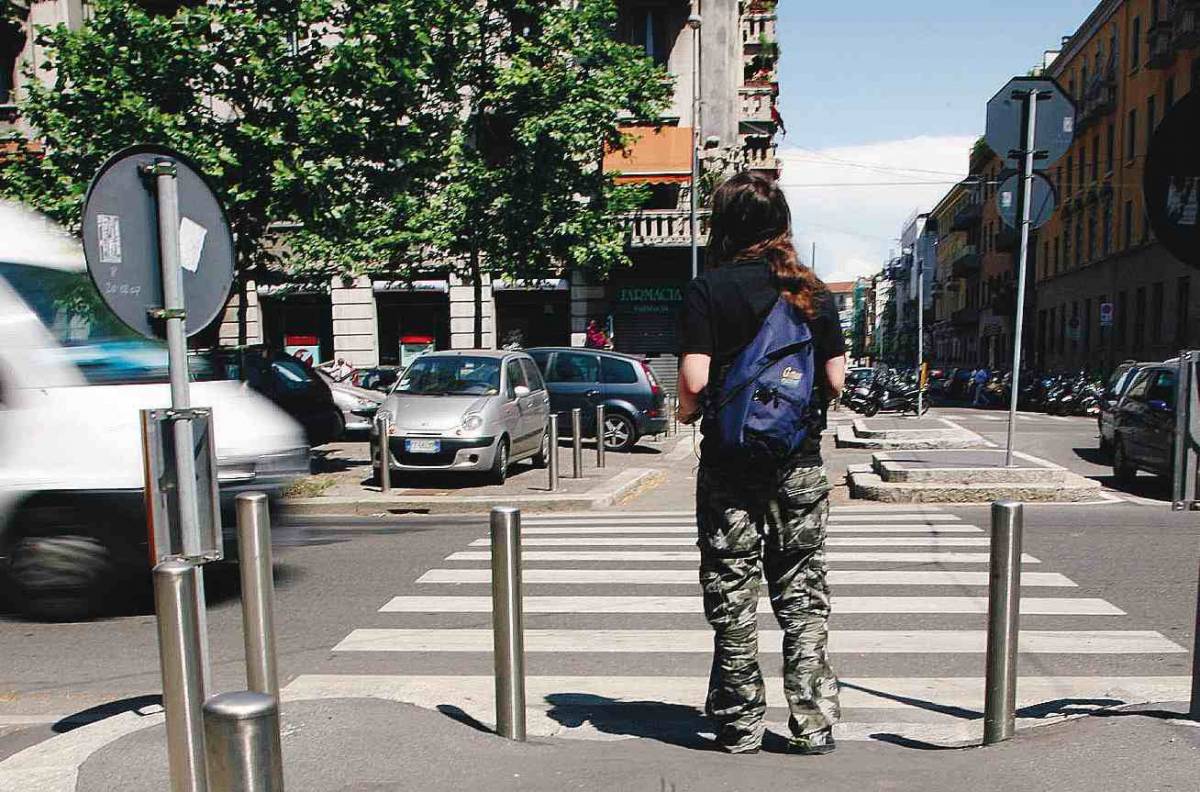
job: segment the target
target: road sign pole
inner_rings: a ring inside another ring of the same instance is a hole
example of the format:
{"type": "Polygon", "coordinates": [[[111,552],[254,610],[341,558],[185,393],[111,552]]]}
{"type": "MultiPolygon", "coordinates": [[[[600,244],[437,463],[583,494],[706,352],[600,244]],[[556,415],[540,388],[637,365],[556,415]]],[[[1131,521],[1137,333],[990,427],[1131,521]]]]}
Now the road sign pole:
{"type": "Polygon", "coordinates": [[[924,261],[917,254],[916,245],[920,244],[918,239],[914,244],[914,257],[918,280],[918,323],[917,346],[917,419],[920,420],[922,416],[922,403],[924,395],[922,388],[922,378],[924,358],[924,298],[924,277],[923,273],[924,261]]]}
{"type": "Polygon", "coordinates": [[[1035,159],[1037,104],[1039,93],[1035,88],[1026,92],[1023,116],[1025,120],[1025,132],[1022,153],[1022,186],[1019,194],[1020,208],[1020,239],[1017,263],[1017,305],[1014,328],[1013,358],[1006,452],[1006,466],[1013,466],[1016,417],[1018,403],[1025,303],[1026,275],[1030,229],[1030,217],[1035,159]]]}

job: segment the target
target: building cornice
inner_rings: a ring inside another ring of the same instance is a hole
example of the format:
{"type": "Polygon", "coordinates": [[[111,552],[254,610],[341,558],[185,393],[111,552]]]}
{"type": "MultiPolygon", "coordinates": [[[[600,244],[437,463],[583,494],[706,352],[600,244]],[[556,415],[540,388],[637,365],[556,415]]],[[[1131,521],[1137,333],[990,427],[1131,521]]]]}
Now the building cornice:
{"type": "Polygon", "coordinates": [[[1049,72],[1052,77],[1059,77],[1080,52],[1097,34],[1100,30],[1115,14],[1123,5],[1126,0],[1102,0],[1078,29],[1063,44],[1061,53],[1050,66],[1049,72]]]}

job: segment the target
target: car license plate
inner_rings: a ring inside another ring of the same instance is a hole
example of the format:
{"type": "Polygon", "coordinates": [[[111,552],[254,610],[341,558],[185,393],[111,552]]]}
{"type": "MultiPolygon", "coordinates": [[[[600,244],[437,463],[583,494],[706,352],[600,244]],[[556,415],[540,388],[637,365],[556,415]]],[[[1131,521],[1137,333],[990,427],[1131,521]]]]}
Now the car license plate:
{"type": "Polygon", "coordinates": [[[440,453],[440,441],[435,439],[407,439],[405,442],[406,451],[413,453],[440,453]]]}

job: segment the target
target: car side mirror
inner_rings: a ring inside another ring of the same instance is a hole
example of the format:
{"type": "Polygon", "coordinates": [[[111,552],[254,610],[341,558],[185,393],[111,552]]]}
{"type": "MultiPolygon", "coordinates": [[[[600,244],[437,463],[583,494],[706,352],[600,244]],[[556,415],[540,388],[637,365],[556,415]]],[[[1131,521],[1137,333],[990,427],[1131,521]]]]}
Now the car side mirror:
{"type": "Polygon", "coordinates": [[[1158,399],[1148,401],[1148,407],[1152,410],[1158,412],[1169,412],[1171,408],[1165,400],[1158,399]]]}
{"type": "Polygon", "coordinates": [[[517,385],[513,391],[515,398],[520,399],[528,397],[531,393],[530,388],[524,385],[517,385]]]}

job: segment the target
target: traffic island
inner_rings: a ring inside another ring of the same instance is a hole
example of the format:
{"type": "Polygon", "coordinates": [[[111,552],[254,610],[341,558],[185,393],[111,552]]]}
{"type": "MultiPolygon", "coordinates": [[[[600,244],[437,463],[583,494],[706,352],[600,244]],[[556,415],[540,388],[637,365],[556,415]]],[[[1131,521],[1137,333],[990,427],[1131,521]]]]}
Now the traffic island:
{"type": "Polygon", "coordinates": [[[893,503],[983,503],[1006,499],[1028,502],[1077,502],[1100,498],[1101,484],[1051,462],[1019,452],[1014,452],[1015,466],[1005,466],[1005,452],[1000,449],[917,450],[873,454],[871,465],[854,465],[849,468],[851,498],[893,503]]]}
{"type": "Polygon", "coordinates": [[[958,449],[981,448],[989,445],[988,441],[978,434],[970,431],[947,419],[907,417],[890,417],[867,419],[857,418],[851,424],[838,427],[836,441],[837,448],[875,450],[920,449],[958,449]]]}

